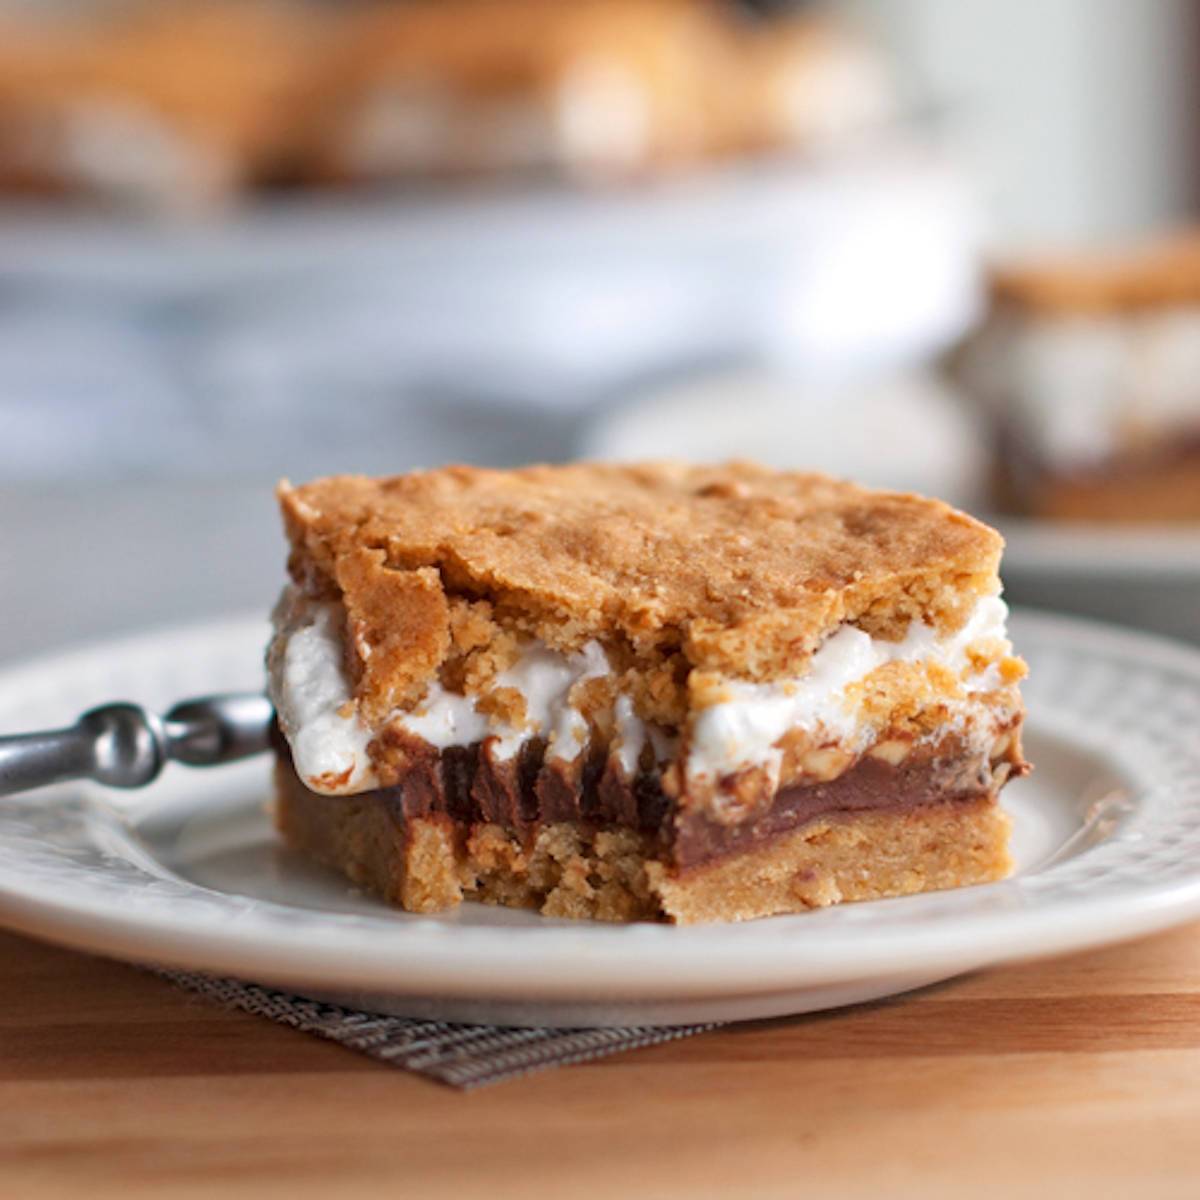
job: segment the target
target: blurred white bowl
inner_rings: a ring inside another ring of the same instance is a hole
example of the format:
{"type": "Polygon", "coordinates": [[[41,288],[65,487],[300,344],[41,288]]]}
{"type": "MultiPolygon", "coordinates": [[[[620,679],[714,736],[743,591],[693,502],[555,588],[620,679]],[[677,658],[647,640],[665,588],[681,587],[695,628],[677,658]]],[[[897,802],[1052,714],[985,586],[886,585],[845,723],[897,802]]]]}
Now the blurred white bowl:
{"type": "MultiPolygon", "coordinates": [[[[0,319],[0,378],[7,377],[2,322],[19,318],[23,298],[60,315],[43,349],[48,360],[73,356],[69,323],[77,317],[84,335],[95,326],[94,311],[131,329],[109,373],[126,364],[142,395],[148,368],[138,365],[137,342],[155,371],[165,355],[183,378],[175,390],[200,394],[209,408],[237,409],[241,440],[255,411],[263,411],[276,437],[287,433],[278,411],[338,406],[372,395],[395,400],[420,392],[579,411],[637,379],[702,363],[752,357],[824,374],[917,360],[957,336],[977,311],[979,223],[972,193],[949,164],[916,149],[892,145],[850,158],[745,164],[629,188],[585,191],[554,187],[313,197],[272,201],[204,223],[146,224],[92,212],[0,209],[0,287],[10,301],[0,319]]],[[[41,377],[25,370],[33,400],[41,377]]]]}
{"type": "Polygon", "coordinates": [[[879,487],[937,495],[967,508],[977,504],[985,459],[984,447],[972,421],[953,395],[927,373],[911,373],[888,379],[820,385],[756,370],[705,376],[635,400],[596,423],[582,445],[585,456],[612,459],[678,457],[706,462],[744,456],[781,468],[814,469],[879,487]]]}

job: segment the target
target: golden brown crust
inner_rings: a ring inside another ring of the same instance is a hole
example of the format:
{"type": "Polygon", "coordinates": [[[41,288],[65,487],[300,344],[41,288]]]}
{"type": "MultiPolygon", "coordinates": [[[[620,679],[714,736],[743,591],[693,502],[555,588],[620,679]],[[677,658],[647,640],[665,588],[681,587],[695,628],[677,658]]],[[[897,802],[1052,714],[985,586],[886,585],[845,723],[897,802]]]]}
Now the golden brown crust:
{"type": "Polygon", "coordinates": [[[380,720],[397,707],[420,699],[426,680],[434,675],[447,654],[451,643],[450,608],[437,571],[429,567],[401,571],[385,570],[383,551],[363,548],[349,551],[336,560],[335,577],[346,611],[350,668],[356,673],[360,710],[368,721],[380,720]]]}
{"type": "Polygon", "coordinates": [[[693,670],[761,680],[799,675],[807,658],[838,625],[850,621],[875,636],[899,638],[913,618],[955,629],[979,595],[996,591],[1001,539],[993,530],[938,501],[865,489],[820,475],[777,472],[745,462],[713,467],[653,463],[628,466],[589,464],[501,471],[459,466],[379,480],[343,475],[279,491],[292,551],[291,570],[298,583],[312,591],[343,595],[356,644],[370,644],[371,656],[356,667],[360,703],[380,711],[419,694],[440,667],[474,653],[476,672],[488,674],[490,632],[537,637],[557,649],[574,650],[592,638],[604,644],[643,716],[675,722],[687,708],[687,679],[693,670]],[[413,652],[400,653],[396,630],[413,652]]]}
{"type": "Polygon", "coordinates": [[[1190,230],[1128,249],[1047,257],[996,267],[992,280],[993,297],[1000,306],[1047,315],[1089,315],[1196,304],[1200,304],[1200,230],[1190,230]]]}

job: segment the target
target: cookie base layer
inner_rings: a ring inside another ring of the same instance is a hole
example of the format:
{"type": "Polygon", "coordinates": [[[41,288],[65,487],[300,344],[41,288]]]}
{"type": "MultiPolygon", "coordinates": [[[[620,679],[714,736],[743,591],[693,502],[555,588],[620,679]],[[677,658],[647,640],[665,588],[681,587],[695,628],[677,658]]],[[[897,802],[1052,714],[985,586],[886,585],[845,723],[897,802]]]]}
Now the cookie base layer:
{"type": "Polygon", "coordinates": [[[818,817],[768,842],[700,867],[675,872],[656,857],[657,843],[650,835],[624,828],[598,829],[566,822],[544,824],[523,838],[497,824],[458,825],[443,815],[404,820],[379,796],[327,797],[308,791],[285,764],[276,773],[276,823],[290,846],[340,871],[359,886],[407,910],[428,913],[452,908],[464,899],[537,910],[548,916],[623,921],[655,919],[684,924],[737,921],[825,906],[844,901],[883,898],[994,881],[1010,873],[1009,819],[993,797],[953,800],[897,809],[818,817]]]}

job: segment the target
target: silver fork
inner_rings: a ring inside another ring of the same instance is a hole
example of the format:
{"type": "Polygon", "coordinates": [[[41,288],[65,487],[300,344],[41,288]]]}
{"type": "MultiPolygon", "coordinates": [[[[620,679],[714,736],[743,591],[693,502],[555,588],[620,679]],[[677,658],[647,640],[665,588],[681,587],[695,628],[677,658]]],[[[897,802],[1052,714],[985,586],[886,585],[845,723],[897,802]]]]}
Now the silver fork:
{"type": "Polygon", "coordinates": [[[155,779],[169,760],[200,767],[220,765],[266,751],[275,714],[269,698],[262,694],[240,693],[204,697],[180,702],[162,717],[132,703],[113,703],[86,711],[71,727],[0,737],[0,796],[68,780],[86,779],[117,788],[141,788],[155,779]]]}

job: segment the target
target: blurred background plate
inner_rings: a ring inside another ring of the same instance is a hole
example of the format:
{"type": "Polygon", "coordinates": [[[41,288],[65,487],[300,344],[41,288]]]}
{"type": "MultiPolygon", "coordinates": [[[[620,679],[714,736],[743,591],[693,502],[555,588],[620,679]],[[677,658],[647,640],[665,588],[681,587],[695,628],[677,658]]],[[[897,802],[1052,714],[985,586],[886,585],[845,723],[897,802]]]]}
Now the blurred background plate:
{"type": "Polygon", "coordinates": [[[868,485],[934,494],[968,509],[986,498],[981,486],[987,455],[980,430],[958,396],[928,370],[915,369],[878,374],[868,372],[845,379],[805,379],[749,368],[702,375],[637,394],[616,410],[602,414],[585,433],[581,450],[586,457],[622,460],[668,455],[705,462],[733,457],[751,458],[782,468],[808,468],[860,481],[868,485]]]}
{"type": "MultiPolygon", "coordinates": [[[[149,474],[162,465],[211,472],[215,455],[224,468],[317,473],[347,466],[392,471],[446,456],[438,437],[421,444],[422,429],[443,419],[456,431],[457,456],[498,459],[486,418],[474,439],[468,414],[487,405],[539,411],[566,430],[577,414],[640,380],[723,362],[753,359],[803,376],[863,377],[929,356],[961,334],[979,312],[979,214],[969,188],[951,167],[928,153],[896,149],[826,165],[773,163],[713,170],[636,189],[581,193],[561,188],[267,202],[221,221],[179,225],[12,209],[0,215],[0,293],[22,302],[0,307],[0,413],[26,451],[4,463],[9,475],[53,475],[65,444],[97,476],[129,470],[113,434],[81,442],[87,416],[106,404],[149,474]]],[[[560,443],[538,445],[536,431],[520,460],[561,452],[560,443]]]]}
{"type": "Polygon", "coordinates": [[[1016,603],[1084,614],[1093,618],[1147,628],[1169,636],[1200,643],[1200,529],[1184,526],[1110,526],[995,518],[1007,542],[1002,572],[1008,597],[1016,603]]]}

